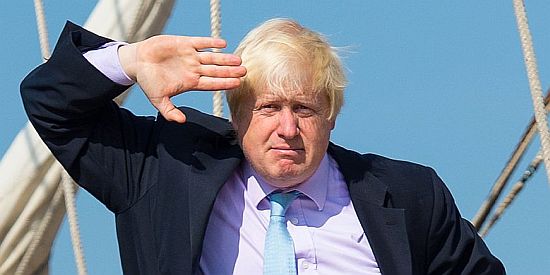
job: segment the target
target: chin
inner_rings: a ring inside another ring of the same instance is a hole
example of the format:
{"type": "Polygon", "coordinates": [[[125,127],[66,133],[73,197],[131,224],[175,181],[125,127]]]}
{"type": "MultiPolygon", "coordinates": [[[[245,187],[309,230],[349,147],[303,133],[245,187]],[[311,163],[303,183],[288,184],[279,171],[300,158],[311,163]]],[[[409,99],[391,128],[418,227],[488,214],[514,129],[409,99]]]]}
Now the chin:
{"type": "Polygon", "coordinates": [[[277,173],[272,173],[269,178],[269,182],[273,185],[277,187],[290,187],[295,186],[305,181],[311,175],[307,175],[307,172],[302,170],[287,169],[282,171],[277,171],[277,173]]]}
{"type": "Polygon", "coordinates": [[[288,188],[290,188],[298,185],[302,182],[298,181],[295,181],[287,179],[275,179],[271,181],[269,181],[269,184],[274,187],[283,189],[288,188]]]}

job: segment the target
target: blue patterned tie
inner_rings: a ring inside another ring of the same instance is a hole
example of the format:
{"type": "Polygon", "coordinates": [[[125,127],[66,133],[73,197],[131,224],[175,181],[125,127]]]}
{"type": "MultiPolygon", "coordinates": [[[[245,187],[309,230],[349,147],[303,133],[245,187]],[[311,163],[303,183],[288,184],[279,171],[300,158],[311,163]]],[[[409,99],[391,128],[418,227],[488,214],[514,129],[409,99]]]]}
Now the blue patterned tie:
{"type": "Polygon", "coordinates": [[[295,275],[297,271],[296,270],[294,247],[292,239],[287,229],[286,224],[285,212],[289,206],[300,194],[298,191],[294,191],[287,193],[273,193],[268,195],[271,205],[271,211],[270,220],[266,235],[264,253],[264,275],[286,275],[290,274],[295,275]]]}

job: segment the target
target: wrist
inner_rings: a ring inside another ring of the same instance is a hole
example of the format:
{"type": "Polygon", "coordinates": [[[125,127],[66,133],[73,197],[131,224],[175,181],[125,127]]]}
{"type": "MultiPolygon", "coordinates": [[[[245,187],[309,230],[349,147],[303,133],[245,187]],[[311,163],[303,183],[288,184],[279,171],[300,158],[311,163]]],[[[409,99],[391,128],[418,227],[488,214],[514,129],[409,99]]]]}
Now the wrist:
{"type": "Polygon", "coordinates": [[[135,43],[131,44],[123,45],[118,48],[118,55],[119,61],[124,73],[131,79],[136,82],[136,63],[137,63],[136,59],[137,47],[135,43]]]}

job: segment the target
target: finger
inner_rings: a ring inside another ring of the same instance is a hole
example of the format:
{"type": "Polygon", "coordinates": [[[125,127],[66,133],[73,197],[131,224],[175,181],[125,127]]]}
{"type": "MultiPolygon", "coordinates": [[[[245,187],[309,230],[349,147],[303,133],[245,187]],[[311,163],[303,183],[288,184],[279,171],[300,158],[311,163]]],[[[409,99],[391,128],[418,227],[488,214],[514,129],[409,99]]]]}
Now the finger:
{"type": "Polygon", "coordinates": [[[225,48],[227,44],[225,40],[219,38],[205,37],[187,37],[191,43],[191,44],[195,49],[200,50],[211,48],[225,48]]]}
{"type": "Polygon", "coordinates": [[[246,68],[242,66],[229,66],[207,65],[203,65],[199,67],[199,71],[200,75],[205,76],[211,77],[232,78],[237,78],[242,77],[246,75],[246,68]]]}
{"type": "Polygon", "coordinates": [[[201,76],[195,89],[198,90],[210,91],[223,90],[233,89],[239,87],[241,82],[239,78],[220,78],[204,76],[201,76]]]}
{"type": "Polygon", "coordinates": [[[200,63],[202,64],[209,65],[234,65],[236,66],[241,65],[242,62],[240,57],[232,54],[223,53],[203,52],[199,52],[198,54],[200,63]]]}
{"type": "Polygon", "coordinates": [[[186,117],[179,109],[175,108],[174,108],[167,113],[165,117],[168,121],[174,121],[180,123],[185,123],[186,121],[186,117]]]}
{"type": "Polygon", "coordinates": [[[168,97],[164,97],[158,104],[153,103],[154,106],[161,114],[167,121],[174,121],[179,123],[183,123],[187,120],[185,116],[180,110],[176,108],[168,97]]]}

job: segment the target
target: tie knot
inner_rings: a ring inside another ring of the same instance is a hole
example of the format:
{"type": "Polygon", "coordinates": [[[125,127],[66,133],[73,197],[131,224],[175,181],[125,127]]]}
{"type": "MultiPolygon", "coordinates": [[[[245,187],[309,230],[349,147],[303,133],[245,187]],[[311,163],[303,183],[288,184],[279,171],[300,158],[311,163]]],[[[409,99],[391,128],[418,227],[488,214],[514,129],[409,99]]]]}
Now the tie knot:
{"type": "Polygon", "coordinates": [[[286,211],[292,202],[293,201],[300,195],[300,191],[292,191],[286,193],[278,192],[272,193],[268,195],[269,201],[270,199],[271,209],[271,216],[284,216],[286,212],[286,211]]]}

